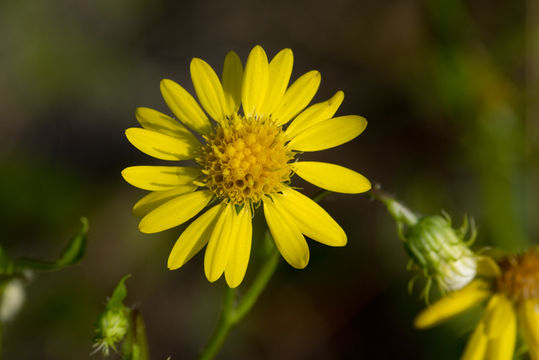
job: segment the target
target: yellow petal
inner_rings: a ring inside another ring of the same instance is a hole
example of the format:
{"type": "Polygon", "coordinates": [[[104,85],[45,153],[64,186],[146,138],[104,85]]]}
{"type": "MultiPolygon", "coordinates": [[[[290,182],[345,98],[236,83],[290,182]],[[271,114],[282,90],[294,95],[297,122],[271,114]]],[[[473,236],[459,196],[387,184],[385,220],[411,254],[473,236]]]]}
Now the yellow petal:
{"type": "Polygon", "coordinates": [[[167,79],[163,79],[160,84],[162,95],[165,101],[176,117],[184,124],[190,128],[202,134],[209,134],[211,131],[211,123],[196,101],[183,87],[171,80],[167,79]]]}
{"type": "Polygon", "coordinates": [[[347,242],[347,236],[343,230],[324,209],[315,202],[306,196],[290,188],[287,188],[282,191],[282,195],[278,194],[273,196],[276,208],[283,208],[290,217],[292,217],[298,229],[305,235],[314,240],[329,246],[345,246],[347,242]]]}
{"type": "Polygon", "coordinates": [[[226,104],[227,105],[226,112],[227,116],[233,113],[238,111],[241,104],[241,93],[243,73],[243,67],[239,56],[234,52],[230,50],[225,57],[222,76],[222,83],[226,104]]]}
{"type": "Polygon", "coordinates": [[[173,188],[169,190],[155,191],[149,193],[139,200],[134,206],[132,210],[135,216],[141,218],[146,215],[154,209],[168,201],[178,196],[186,193],[196,191],[197,186],[193,184],[187,185],[181,185],[173,188]]]}
{"type": "Polygon", "coordinates": [[[362,117],[354,115],[348,115],[334,118],[320,122],[308,128],[296,136],[288,143],[288,147],[293,150],[304,151],[318,151],[338,146],[353,139],[363,132],[367,125],[367,121],[362,117]]]}
{"type": "Polygon", "coordinates": [[[539,348],[539,299],[528,299],[521,304],[519,308],[519,322],[525,335],[526,340],[529,346],[530,347],[539,348]]]}
{"type": "Polygon", "coordinates": [[[485,332],[489,339],[496,339],[502,334],[507,324],[514,315],[511,303],[502,294],[495,294],[490,300],[487,306],[484,316],[485,328],[485,332]]]}
{"type": "Polygon", "coordinates": [[[285,132],[285,136],[289,139],[291,139],[295,136],[309,127],[314,125],[322,121],[332,118],[340,106],[344,98],[344,94],[342,91],[338,91],[333,97],[326,101],[312,105],[299,114],[289,125],[285,132]]]}
{"type": "Polygon", "coordinates": [[[280,103],[288,85],[292,70],[293,64],[293,54],[291,49],[283,49],[273,58],[269,64],[269,75],[268,88],[264,99],[263,106],[258,115],[267,114],[271,114],[280,103]]]}
{"type": "Polygon", "coordinates": [[[442,298],[431,305],[417,316],[414,323],[416,328],[427,328],[438,324],[449,318],[461,313],[489,297],[491,294],[488,287],[488,283],[478,279],[473,281],[462,289],[452,292],[442,298]]]}
{"type": "Polygon", "coordinates": [[[167,190],[175,187],[179,185],[184,185],[192,183],[195,179],[201,175],[201,171],[199,168],[187,167],[159,166],[133,166],[127,168],[122,171],[122,176],[129,184],[142,189],[153,191],[167,190]]]}
{"type": "Polygon", "coordinates": [[[500,316],[497,321],[501,322],[495,326],[500,330],[496,337],[491,338],[489,332],[489,324],[485,322],[485,331],[489,340],[487,346],[487,350],[485,358],[491,360],[512,360],[515,347],[516,337],[516,315],[510,302],[505,298],[498,303],[497,307],[505,309],[499,311],[504,313],[504,317],[500,316]]]}
{"type": "Polygon", "coordinates": [[[230,204],[225,205],[216,222],[205,252],[204,265],[205,272],[207,279],[211,282],[216,281],[223,273],[227,264],[231,251],[231,245],[233,242],[233,237],[236,236],[235,231],[238,225],[237,216],[235,213],[234,205],[230,204]]]}
{"type": "Polygon", "coordinates": [[[488,339],[484,332],[484,325],[482,321],[481,321],[476,328],[469,340],[467,344],[463,354],[461,360],[484,360],[484,356],[487,348],[488,339]]]}
{"type": "Polygon", "coordinates": [[[180,123],[174,119],[164,114],[150,108],[138,107],[135,112],[138,122],[146,129],[161,133],[189,143],[198,143],[198,141],[192,133],[180,123]]]}
{"type": "Polygon", "coordinates": [[[309,251],[307,243],[305,239],[295,223],[294,219],[284,212],[269,198],[264,198],[263,202],[266,221],[276,245],[284,259],[294,268],[301,269],[307,265],[309,260],[309,251]]]}
{"type": "Polygon", "coordinates": [[[308,105],[316,93],[320,84],[321,76],[318,71],[310,71],[299,78],[294,82],[286,92],[280,103],[277,107],[276,111],[274,111],[272,116],[277,125],[282,125],[288,122],[308,105]]]}
{"type": "Polygon", "coordinates": [[[127,138],[131,143],[134,146],[141,151],[153,157],[164,160],[185,160],[194,158],[195,156],[196,149],[200,147],[200,144],[197,140],[192,142],[178,139],[150,130],[139,128],[128,128],[125,132],[127,138]]]}
{"type": "Polygon", "coordinates": [[[248,57],[245,70],[241,89],[243,110],[246,117],[255,116],[262,107],[268,86],[269,70],[267,57],[262,47],[256,45],[251,51],[248,57]]]}
{"type": "Polygon", "coordinates": [[[229,257],[225,270],[225,277],[228,284],[231,288],[235,288],[242,282],[245,275],[250,256],[252,237],[252,227],[251,212],[249,206],[244,206],[236,216],[235,218],[237,223],[233,226],[233,233],[231,247],[232,254],[229,257]]]}
{"type": "Polygon", "coordinates": [[[290,165],[294,172],[303,179],[319,187],[330,191],[344,193],[355,194],[364,192],[370,190],[371,186],[370,182],[362,175],[356,172],[341,166],[333,164],[320,162],[304,161],[306,162],[296,162],[290,165]]]}
{"type": "Polygon", "coordinates": [[[219,122],[225,118],[227,106],[225,100],[223,89],[218,77],[209,64],[202,60],[195,57],[191,62],[190,71],[191,69],[191,76],[198,99],[203,107],[210,116],[212,118],[218,122],[219,122]]]}
{"type": "Polygon", "coordinates": [[[181,195],[159,206],[144,217],[139,224],[139,230],[144,233],[154,233],[169,229],[182,224],[190,219],[201,211],[209,202],[213,195],[210,191],[198,191],[181,195]]]}
{"type": "Polygon", "coordinates": [[[217,217],[223,209],[223,205],[216,205],[207,211],[191,223],[180,236],[176,242],[168,258],[168,268],[171,270],[177,269],[184,265],[187,262],[207,244],[216,222],[217,217]]]}

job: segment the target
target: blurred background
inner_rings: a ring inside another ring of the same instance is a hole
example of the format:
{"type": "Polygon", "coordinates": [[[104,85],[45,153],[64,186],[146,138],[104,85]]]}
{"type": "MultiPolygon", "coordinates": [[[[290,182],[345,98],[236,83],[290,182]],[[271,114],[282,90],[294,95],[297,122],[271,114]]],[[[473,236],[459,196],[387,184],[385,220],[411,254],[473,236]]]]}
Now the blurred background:
{"type": "MultiPolygon", "coordinates": [[[[314,68],[322,72],[322,83],[314,102],[325,100],[341,89],[346,97],[337,115],[358,114],[368,118],[368,129],[355,140],[343,146],[302,157],[337,163],[357,170],[421,214],[434,214],[443,209],[452,215],[457,225],[466,213],[480,224],[477,246],[491,245],[515,252],[537,242],[539,231],[538,213],[539,55],[539,6],[535,1],[437,0],[231,1],[63,0],[1,0],[0,9],[0,245],[12,255],[54,260],[79,225],[79,217],[85,215],[90,223],[88,246],[83,263],[58,272],[40,274],[27,287],[27,301],[16,319],[4,325],[4,354],[6,359],[89,359],[95,322],[118,280],[129,272],[127,304],[138,306],[146,321],[152,359],[194,359],[214,329],[220,309],[224,280],[211,285],[204,277],[201,253],[179,271],[166,270],[167,255],[182,229],[177,228],[155,235],[140,234],[130,207],[146,193],[125,183],[119,173],[126,166],[157,163],[128,144],[123,130],[135,126],[134,108],[144,105],[170,114],[159,92],[159,80],[170,77],[192,92],[189,70],[190,58],[201,57],[220,73],[226,51],[235,50],[244,61],[253,45],[261,44],[270,57],[287,46],[295,52],[293,79],[314,68]]],[[[252,313],[233,331],[219,359],[457,359],[474,324],[473,313],[426,332],[413,329],[412,320],[425,303],[407,293],[406,256],[386,209],[367,195],[332,194],[321,203],[349,234],[349,244],[344,248],[328,248],[310,240],[311,260],[306,270],[296,271],[283,262],[252,313]]],[[[257,271],[257,257],[253,254],[246,281],[257,271]]],[[[316,190],[298,181],[309,195],[316,190]]]]}

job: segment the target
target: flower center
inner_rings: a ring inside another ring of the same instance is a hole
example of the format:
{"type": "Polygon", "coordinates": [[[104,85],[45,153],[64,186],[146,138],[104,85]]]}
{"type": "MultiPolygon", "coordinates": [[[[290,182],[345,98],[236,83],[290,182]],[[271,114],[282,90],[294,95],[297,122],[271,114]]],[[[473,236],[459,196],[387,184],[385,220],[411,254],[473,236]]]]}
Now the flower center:
{"type": "Polygon", "coordinates": [[[203,172],[206,176],[204,184],[217,196],[235,204],[254,203],[260,201],[263,195],[280,191],[291,176],[291,169],[288,163],[295,155],[285,147],[285,139],[282,130],[269,118],[246,118],[234,115],[222,124],[217,124],[216,133],[207,137],[202,156],[197,160],[204,169],[203,172]]]}
{"type": "Polygon", "coordinates": [[[497,286],[499,290],[507,294],[512,300],[519,302],[532,298],[539,299],[539,252],[532,250],[520,256],[512,256],[500,263],[502,273],[497,279],[497,286]]]}

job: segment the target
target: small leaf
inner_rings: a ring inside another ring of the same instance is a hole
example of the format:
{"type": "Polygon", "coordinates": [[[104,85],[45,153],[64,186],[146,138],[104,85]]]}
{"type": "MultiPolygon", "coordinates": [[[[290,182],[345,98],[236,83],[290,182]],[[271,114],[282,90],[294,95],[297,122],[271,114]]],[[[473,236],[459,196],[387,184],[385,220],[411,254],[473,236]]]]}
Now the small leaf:
{"type": "Polygon", "coordinates": [[[112,295],[108,301],[106,307],[107,310],[112,310],[124,308],[123,301],[127,295],[127,290],[125,285],[125,281],[132,275],[128,274],[121,279],[118,284],[114,290],[112,295]]]}
{"type": "Polygon", "coordinates": [[[67,246],[63,251],[60,257],[55,264],[56,268],[59,269],[78,262],[84,257],[87,239],[88,223],[87,218],[81,217],[81,227],[79,231],[71,240],[67,246]]]}
{"type": "MultiPolygon", "coordinates": [[[[21,272],[26,269],[45,271],[59,270],[78,262],[83,258],[85,251],[87,240],[88,222],[86,218],[82,217],[81,220],[81,227],[77,233],[63,250],[58,260],[54,262],[43,261],[30,259],[17,259],[14,263],[14,272],[21,272]]],[[[3,263],[0,258],[0,267],[3,263]]]]}

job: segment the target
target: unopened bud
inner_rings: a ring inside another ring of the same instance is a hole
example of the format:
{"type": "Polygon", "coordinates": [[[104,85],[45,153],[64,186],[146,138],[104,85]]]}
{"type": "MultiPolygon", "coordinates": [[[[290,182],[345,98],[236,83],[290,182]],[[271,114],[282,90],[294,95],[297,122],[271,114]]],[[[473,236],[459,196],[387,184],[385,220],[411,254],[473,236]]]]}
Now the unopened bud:
{"type": "MultiPolygon", "coordinates": [[[[462,288],[476,277],[478,256],[468,248],[475,241],[476,232],[473,220],[470,224],[465,216],[463,224],[460,229],[452,229],[451,220],[448,214],[420,217],[388,194],[376,187],[370,192],[374,197],[384,203],[397,224],[398,233],[410,258],[409,266],[418,270],[428,279],[422,294],[427,300],[432,282],[436,282],[441,292],[454,291],[462,288]],[[469,229],[469,239],[464,241],[469,229]]],[[[411,291],[416,276],[410,282],[409,287],[411,291]]]]}
{"type": "Polygon", "coordinates": [[[131,275],[128,275],[121,279],[107,303],[105,311],[99,317],[96,324],[96,334],[94,338],[94,349],[93,353],[101,351],[105,357],[110,354],[110,348],[116,351],[116,345],[120,343],[126,336],[130,327],[129,318],[131,310],[122,303],[127,294],[127,291],[124,282],[131,275]]]}
{"type": "Polygon", "coordinates": [[[116,349],[116,344],[122,341],[127,333],[129,325],[128,316],[128,311],[122,309],[114,311],[109,310],[103,313],[98,320],[96,332],[97,332],[96,336],[94,340],[96,351],[102,351],[105,356],[108,356],[110,352],[110,348],[116,349]]]}
{"type": "Polygon", "coordinates": [[[458,290],[465,286],[475,277],[477,268],[477,256],[468,248],[468,243],[473,242],[475,235],[475,230],[472,224],[470,240],[466,242],[463,238],[468,228],[468,222],[465,221],[462,228],[458,230],[453,229],[449,218],[437,215],[422,218],[414,225],[410,226],[403,234],[404,245],[409,254],[414,265],[418,266],[427,277],[436,281],[442,292],[458,290]]]}

